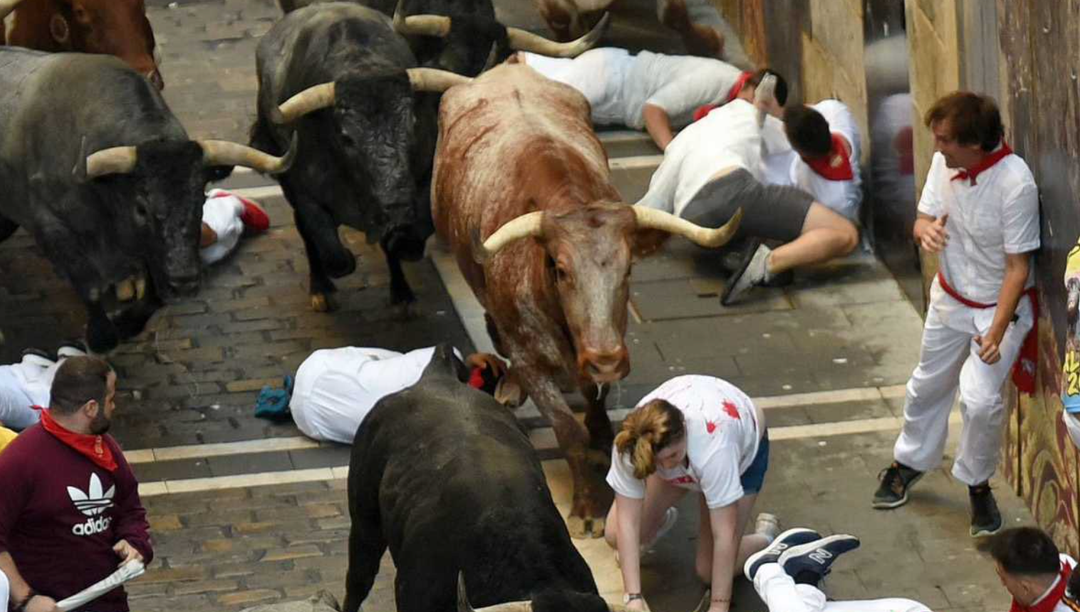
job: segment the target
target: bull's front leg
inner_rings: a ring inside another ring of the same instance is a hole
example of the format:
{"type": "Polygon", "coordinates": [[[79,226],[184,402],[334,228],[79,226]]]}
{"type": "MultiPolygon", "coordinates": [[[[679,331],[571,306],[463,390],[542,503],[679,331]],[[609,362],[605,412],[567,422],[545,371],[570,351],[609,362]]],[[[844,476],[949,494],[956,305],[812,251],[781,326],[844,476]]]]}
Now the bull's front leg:
{"type": "Polygon", "coordinates": [[[336,288],[330,278],[338,278],[352,273],[356,267],[356,258],[341,242],[334,222],[327,213],[317,206],[303,206],[296,205],[294,215],[296,225],[304,244],[309,266],[310,283],[309,290],[312,309],[317,312],[330,312],[338,309],[338,303],[333,298],[336,288]]]}
{"type": "Polygon", "coordinates": [[[570,515],[567,519],[567,526],[571,536],[576,538],[599,537],[603,536],[606,516],[614,495],[605,481],[606,464],[599,462],[598,451],[590,450],[590,436],[588,431],[574,416],[557,385],[548,375],[526,368],[516,369],[515,373],[528,394],[553,427],[557,440],[569,466],[573,482],[573,495],[570,515]]]}
{"type": "Polygon", "coordinates": [[[707,25],[694,23],[689,14],[685,0],[657,0],[657,10],[659,21],[665,26],[674,30],[679,33],[689,54],[697,56],[722,59],[725,41],[724,36],[716,29],[707,25]]]}
{"type": "Polygon", "coordinates": [[[586,402],[586,409],[585,424],[590,435],[590,448],[602,452],[604,460],[610,463],[611,450],[614,440],[614,433],[610,419],[606,410],[606,399],[610,389],[609,385],[598,386],[590,381],[583,381],[580,386],[582,394],[586,402]]]}
{"type": "Polygon", "coordinates": [[[84,291],[80,288],[76,288],[85,305],[88,317],[86,335],[86,345],[92,353],[102,355],[109,353],[117,347],[120,341],[120,336],[117,329],[106,313],[99,299],[99,293],[96,289],[84,291]]]}

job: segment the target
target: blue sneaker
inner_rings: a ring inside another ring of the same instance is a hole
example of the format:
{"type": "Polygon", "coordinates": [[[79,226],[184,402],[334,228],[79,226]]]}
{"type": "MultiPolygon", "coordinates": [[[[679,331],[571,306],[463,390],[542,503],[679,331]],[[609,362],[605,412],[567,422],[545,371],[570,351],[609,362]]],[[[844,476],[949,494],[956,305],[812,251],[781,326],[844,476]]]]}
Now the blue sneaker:
{"type": "Polygon", "coordinates": [[[796,583],[816,586],[830,571],[831,566],[838,556],[859,547],[860,542],[857,537],[850,535],[833,535],[816,541],[788,548],[780,557],[778,562],[785,572],[794,579],[796,583]]]}
{"type": "Polygon", "coordinates": [[[758,569],[763,565],[769,563],[777,563],[784,552],[790,548],[821,540],[821,534],[813,530],[805,528],[793,528],[782,533],[774,539],[771,545],[749,557],[744,565],[744,573],[748,580],[753,581],[758,569]]]}

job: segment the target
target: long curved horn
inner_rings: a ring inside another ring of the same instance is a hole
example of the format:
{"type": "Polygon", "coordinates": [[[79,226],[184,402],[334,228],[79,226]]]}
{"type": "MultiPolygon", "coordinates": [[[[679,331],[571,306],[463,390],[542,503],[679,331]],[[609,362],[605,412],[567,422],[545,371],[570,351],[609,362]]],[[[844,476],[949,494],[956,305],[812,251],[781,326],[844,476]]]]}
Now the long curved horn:
{"type": "Polygon", "coordinates": [[[266,174],[280,174],[288,171],[297,155],[298,147],[298,138],[295,131],[288,151],[283,157],[277,157],[247,146],[232,142],[219,140],[200,140],[196,142],[203,148],[203,163],[207,166],[245,166],[266,174]]]}
{"type": "Polygon", "coordinates": [[[590,49],[599,41],[610,21],[610,14],[606,13],[592,30],[577,40],[565,43],[559,43],[521,29],[511,27],[507,27],[507,34],[509,46],[514,49],[555,57],[570,58],[575,57],[590,49]]]}
{"type": "Polygon", "coordinates": [[[660,230],[683,236],[701,246],[709,248],[716,248],[724,245],[734,237],[742,218],[742,208],[738,209],[728,222],[716,229],[711,229],[700,226],[666,212],[644,206],[634,205],[633,207],[639,227],[660,230]]]}
{"type": "Polygon", "coordinates": [[[457,587],[457,606],[458,612],[532,612],[532,605],[531,601],[510,602],[482,608],[474,610],[469,602],[464,581],[463,572],[459,572],[457,587]]]}
{"type": "Polygon", "coordinates": [[[448,71],[429,68],[411,68],[406,70],[413,91],[443,92],[455,85],[470,83],[473,79],[448,71]]]}
{"type": "Polygon", "coordinates": [[[91,180],[102,176],[114,174],[127,174],[132,172],[137,162],[137,152],[135,146],[120,146],[101,150],[86,156],[86,180],[91,180]]]}
{"type": "Polygon", "coordinates": [[[333,106],[335,99],[335,82],[328,82],[308,88],[293,96],[271,111],[271,121],[277,124],[285,124],[290,123],[313,111],[333,106]]]}
{"type": "Polygon", "coordinates": [[[522,238],[533,236],[540,236],[542,232],[541,227],[544,211],[534,211],[520,216],[504,224],[486,239],[480,247],[480,252],[476,253],[482,261],[491,257],[508,244],[522,238]]]}
{"type": "MultiPolygon", "coordinates": [[[[3,19],[17,8],[21,1],[22,0],[0,0],[0,21],[3,21],[3,19]]],[[[0,28],[2,28],[3,24],[0,24],[0,28]]]]}
{"type": "Polygon", "coordinates": [[[399,34],[404,35],[429,36],[445,38],[451,30],[451,17],[436,15],[414,15],[406,17],[403,10],[404,0],[399,0],[393,18],[393,29],[399,34]]]}

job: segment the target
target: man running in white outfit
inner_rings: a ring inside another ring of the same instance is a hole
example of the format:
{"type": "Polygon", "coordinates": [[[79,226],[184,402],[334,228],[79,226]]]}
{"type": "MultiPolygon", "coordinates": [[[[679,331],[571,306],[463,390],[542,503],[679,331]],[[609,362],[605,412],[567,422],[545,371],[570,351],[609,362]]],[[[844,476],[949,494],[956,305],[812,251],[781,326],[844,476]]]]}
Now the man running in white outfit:
{"type": "Polygon", "coordinates": [[[792,148],[792,152],[766,158],[768,168],[766,182],[793,185],[811,194],[815,200],[857,224],[863,194],[859,163],[861,152],[859,130],[855,119],[847,106],[838,100],[828,99],[812,105],[795,105],[785,108],[783,118],[785,131],[792,148]]]}
{"type": "Polygon", "coordinates": [[[1034,284],[1031,254],[1041,246],[1037,188],[1029,168],[1004,142],[999,110],[990,97],[959,91],[937,101],[927,114],[926,123],[933,131],[936,151],[918,207],[913,237],[925,250],[939,254],[940,270],[932,285],[919,362],[907,384],[903,428],[894,446],[894,463],[882,472],[881,483],[873,498],[873,508],[891,509],[907,503],[909,489],[925,472],[940,465],[947,437],[949,415],[959,390],[963,429],[951,475],[969,487],[972,538],[990,535],[1001,529],[1002,519],[989,485],[999,458],[1005,412],[1001,388],[1020,357],[1014,378],[1022,392],[1034,391],[1034,360],[1024,364],[1034,349],[1034,284]]]}
{"type": "Polygon", "coordinates": [[[590,50],[573,59],[552,58],[520,51],[514,61],[524,63],[549,78],[571,86],[583,94],[590,103],[593,122],[600,125],[620,124],[637,130],[646,129],[662,152],[674,138],[673,130],[691,124],[695,110],[704,105],[720,106],[736,99],[752,101],[757,86],[765,75],[770,74],[777,78],[771,112],[778,114],[786,101],[788,90],[786,82],[776,73],[765,69],[750,73],[719,60],[699,57],[666,55],[644,51],[634,55],[621,48],[600,48],[590,50]]]}
{"type": "Polygon", "coordinates": [[[722,304],[729,305],[751,288],[766,283],[778,274],[795,267],[825,261],[848,254],[858,245],[858,231],[852,223],[815,200],[809,193],[789,185],[764,185],[763,155],[791,150],[782,123],[773,116],[760,114],[770,105],[738,99],[711,111],[703,118],[684,129],[672,142],[652,178],[649,190],[638,204],[666,211],[705,227],[721,227],[740,207],[744,211],[738,235],[783,242],[774,250],[762,245],[752,252],[729,280],[721,299],[722,304]]]}
{"type": "Polygon", "coordinates": [[[859,546],[859,539],[849,535],[836,535],[823,538],[815,531],[803,528],[789,530],[778,536],[771,546],[749,558],[744,567],[745,576],[753,583],[758,594],[771,612],[930,612],[929,608],[916,601],[898,598],[857,601],[829,601],[819,587],[820,580],[829,573],[832,564],[838,556],[859,546]]]}
{"type": "MultiPolygon", "coordinates": [[[[430,362],[436,347],[423,348],[404,353],[378,348],[343,347],[316,351],[304,361],[298,369],[289,408],[298,427],[308,437],[318,440],[351,444],[362,421],[380,399],[414,385],[430,362]]],[[[495,393],[494,385],[505,372],[505,365],[499,358],[489,354],[476,353],[465,359],[464,365],[471,370],[462,373],[470,385],[495,393]]],[[[460,360],[461,354],[455,349],[454,353],[460,360]]]]}

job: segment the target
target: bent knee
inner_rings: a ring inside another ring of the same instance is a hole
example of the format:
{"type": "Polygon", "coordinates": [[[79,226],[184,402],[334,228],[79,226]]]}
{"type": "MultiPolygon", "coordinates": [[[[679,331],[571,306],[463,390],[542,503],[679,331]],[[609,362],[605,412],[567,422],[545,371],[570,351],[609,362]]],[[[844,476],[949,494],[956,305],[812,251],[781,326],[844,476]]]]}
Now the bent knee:
{"type": "Polygon", "coordinates": [[[844,224],[839,231],[840,236],[838,240],[843,255],[849,254],[855,250],[859,243],[859,232],[855,225],[845,218],[844,224]]]}

